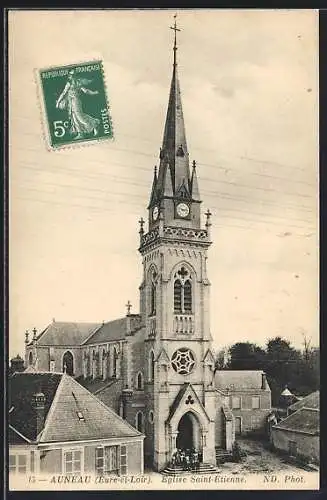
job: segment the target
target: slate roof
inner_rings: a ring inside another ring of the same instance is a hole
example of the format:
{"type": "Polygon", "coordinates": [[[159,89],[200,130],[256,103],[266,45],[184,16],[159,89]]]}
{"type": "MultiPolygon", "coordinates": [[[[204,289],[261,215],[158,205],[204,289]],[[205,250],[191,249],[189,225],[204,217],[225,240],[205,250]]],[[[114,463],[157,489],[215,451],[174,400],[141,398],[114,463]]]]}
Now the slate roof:
{"type": "Polygon", "coordinates": [[[44,329],[37,338],[37,345],[51,345],[56,346],[60,345],[67,346],[80,345],[94,332],[103,324],[101,323],[86,323],[64,322],[60,322],[54,321],[44,329]]]}
{"type": "Polygon", "coordinates": [[[285,431],[300,431],[315,435],[319,434],[320,426],[320,412],[316,409],[306,408],[302,408],[284,419],[272,428],[281,429],[285,431]]]}
{"type": "Polygon", "coordinates": [[[120,417],[112,410],[106,406],[96,397],[72,378],[65,374],[58,390],[58,395],[48,416],[48,420],[41,438],[41,442],[72,441],[81,441],[95,439],[120,438],[140,436],[143,435],[120,417]],[[81,412],[85,421],[80,421],[76,412],[81,412]]]}
{"type": "Polygon", "coordinates": [[[38,440],[40,443],[51,442],[84,441],[95,439],[142,437],[141,433],[136,430],[71,377],[64,373],[29,373],[23,372],[14,374],[9,380],[9,389],[10,407],[14,407],[9,416],[10,425],[23,435],[32,441],[36,441],[36,421],[35,412],[31,404],[32,395],[36,392],[42,391],[46,397],[45,410],[45,423],[38,440]],[[84,416],[82,420],[78,417],[78,412],[84,416]]]}
{"type": "MultiPolygon", "coordinates": [[[[217,370],[215,374],[215,384],[217,389],[224,390],[238,390],[261,389],[262,385],[262,376],[264,372],[260,370],[217,370]]],[[[267,390],[268,388],[268,382],[267,384],[267,390]]]]}
{"type": "Polygon", "coordinates": [[[42,391],[45,396],[45,417],[47,416],[59,384],[61,380],[62,374],[52,373],[32,372],[28,373],[24,372],[15,372],[9,379],[8,393],[9,399],[9,408],[14,407],[9,416],[9,424],[24,436],[30,440],[36,440],[36,424],[35,411],[32,406],[31,402],[33,394],[42,391]]]}
{"type": "Polygon", "coordinates": [[[127,318],[123,317],[103,324],[100,327],[95,333],[84,342],[84,345],[94,344],[108,341],[112,341],[121,340],[125,339],[127,331],[127,318]]]}
{"type": "Polygon", "coordinates": [[[289,405],[288,411],[294,412],[297,411],[302,408],[312,408],[319,409],[320,407],[320,391],[318,390],[314,392],[313,392],[290,406],[289,405]]]}

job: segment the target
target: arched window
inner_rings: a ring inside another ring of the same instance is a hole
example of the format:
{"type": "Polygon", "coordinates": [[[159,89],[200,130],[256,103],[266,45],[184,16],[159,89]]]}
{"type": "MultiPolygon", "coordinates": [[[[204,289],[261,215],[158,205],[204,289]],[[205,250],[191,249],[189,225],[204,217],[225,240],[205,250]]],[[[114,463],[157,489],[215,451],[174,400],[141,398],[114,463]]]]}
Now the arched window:
{"type": "Polygon", "coordinates": [[[136,415],[135,421],[136,423],[136,427],[139,432],[143,432],[144,430],[144,416],[142,412],[140,410],[136,415]]]}
{"type": "Polygon", "coordinates": [[[148,416],[149,423],[152,424],[154,423],[154,412],[151,410],[150,409],[148,416]]]}
{"type": "Polygon", "coordinates": [[[154,352],[151,350],[149,358],[149,381],[153,381],[154,380],[155,370],[155,359],[154,352]]]}
{"type": "Polygon", "coordinates": [[[117,377],[117,372],[118,358],[118,354],[117,349],[118,348],[114,347],[113,358],[113,368],[112,377],[115,378],[117,377]]]}
{"type": "Polygon", "coordinates": [[[151,268],[150,275],[150,297],[149,312],[150,316],[152,316],[156,314],[156,288],[158,277],[157,270],[156,272],[155,268],[151,268]]]}
{"type": "Polygon", "coordinates": [[[187,313],[191,313],[192,311],[192,286],[190,281],[188,280],[187,280],[184,285],[184,311],[187,313]]]}
{"type": "Polygon", "coordinates": [[[28,359],[29,365],[33,365],[33,355],[32,351],[30,351],[28,359]]]}
{"type": "Polygon", "coordinates": [[[182,285],[179,279],[174,282],[174,311],[177,313],[181,313],[182,311],[182,285]]]}
{"type": "Polygon", "coordinates": [[[101,367],[101,375],[102,377],[106,377],[106,364],[107,360],[106,357],[106,353],[105,349],[102,350],[101,367]]]}
{"type": "Polygon", "coordinates": [[[155,315],[156,313],[156,287],[154,283],[152,281],[151,286],[151,304],[150,311],[151,309],[150,315],[155,315]]]}
{"type": "Polygon", "coordinates": [[[188,314],[192,313],[192,279],[188,270],[183,266],[174,274],[174,312],[181,314],[188,314]]]}
{"type": "Polygon", "coordinates": [[[66,351],[63,357],[63,362],[62,371],[67,373],[67,374],[72,376],[74,373],[74,361],[72,353],[70,351],[66,351]]]}
{"type": "Polygon", "coordinates": [[[136,389],[139,390],[143,390],[144,387],[143,382],[143,374],[140,372],[138,372],[136,379],[136,389]]]}

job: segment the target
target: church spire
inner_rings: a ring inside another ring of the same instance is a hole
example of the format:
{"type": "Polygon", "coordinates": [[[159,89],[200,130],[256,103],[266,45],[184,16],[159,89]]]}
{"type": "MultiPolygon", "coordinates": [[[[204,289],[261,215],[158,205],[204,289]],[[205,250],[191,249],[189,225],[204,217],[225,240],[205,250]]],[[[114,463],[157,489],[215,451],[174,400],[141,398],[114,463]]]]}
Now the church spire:
{"type": "Polygon", "coordinates": [[[189,157],[187,147],[180,88],[177,69],[177,32],[181,31],[177,26],[175,14],[174,26],[169,27],[174,31],[173,60],[173,69],[167,113],[162,146],[160,153],[160,163],[157,186],[159,195],[164,196],[172,189],[172,194],[175,198],[180,196],[184,197],[191,198],[191,182],[189,166],[189,157]]]}

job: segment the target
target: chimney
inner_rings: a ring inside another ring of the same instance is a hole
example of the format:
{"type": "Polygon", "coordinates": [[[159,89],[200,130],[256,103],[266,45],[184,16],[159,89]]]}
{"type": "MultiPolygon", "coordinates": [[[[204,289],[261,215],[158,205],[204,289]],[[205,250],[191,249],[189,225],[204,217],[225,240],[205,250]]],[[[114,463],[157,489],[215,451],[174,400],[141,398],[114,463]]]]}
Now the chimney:
{"type": "Polygon", "coordinates": [[[126,419],[127,417],[127,408],[131,401],[133,394],[133,390],[127,386],[123,389],[122,394],[123,413],[123,418],[126,419]]]}
{"type": "Polygon", "coordinates": [[[262,373],[262,382],[261,389],[263,390],[267,389],[267,383],[266,374],[264,373],[262,373]]]}
{"type": "Polygon", "coordinates": [[[36,413],[36,435],[37,437],[42,430],[43,430],[45,418],[45,395],[41,392],[39,392],[32,395],[32,406],[34,409],[36,413]]]}
{"type": "Polygon", "coordinates": [[[21,355],[17,354],[18,355],[10,360],[12,373],[13,372],[20,372],[24,371],[24,360],[19,356],[21,355]]]}

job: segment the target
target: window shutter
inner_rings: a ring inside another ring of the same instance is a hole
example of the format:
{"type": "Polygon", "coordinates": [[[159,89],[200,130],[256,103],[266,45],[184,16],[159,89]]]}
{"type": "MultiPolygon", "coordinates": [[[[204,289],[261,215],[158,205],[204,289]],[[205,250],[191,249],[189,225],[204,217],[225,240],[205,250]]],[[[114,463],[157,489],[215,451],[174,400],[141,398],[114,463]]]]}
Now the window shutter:
{"type": "Polygon", "coordinates": [[[126,475],[127,473],[127,446],[125,445],[121,445],[120,448],[120,471],[121,475],[126,475]]]}
{"type": "Polygon", "coordinates": [[[104,449],[101,447],[97,448],[96,447],[95,466],[96,472],[99,474],[103,474],[104,472],[104,449]]]}

